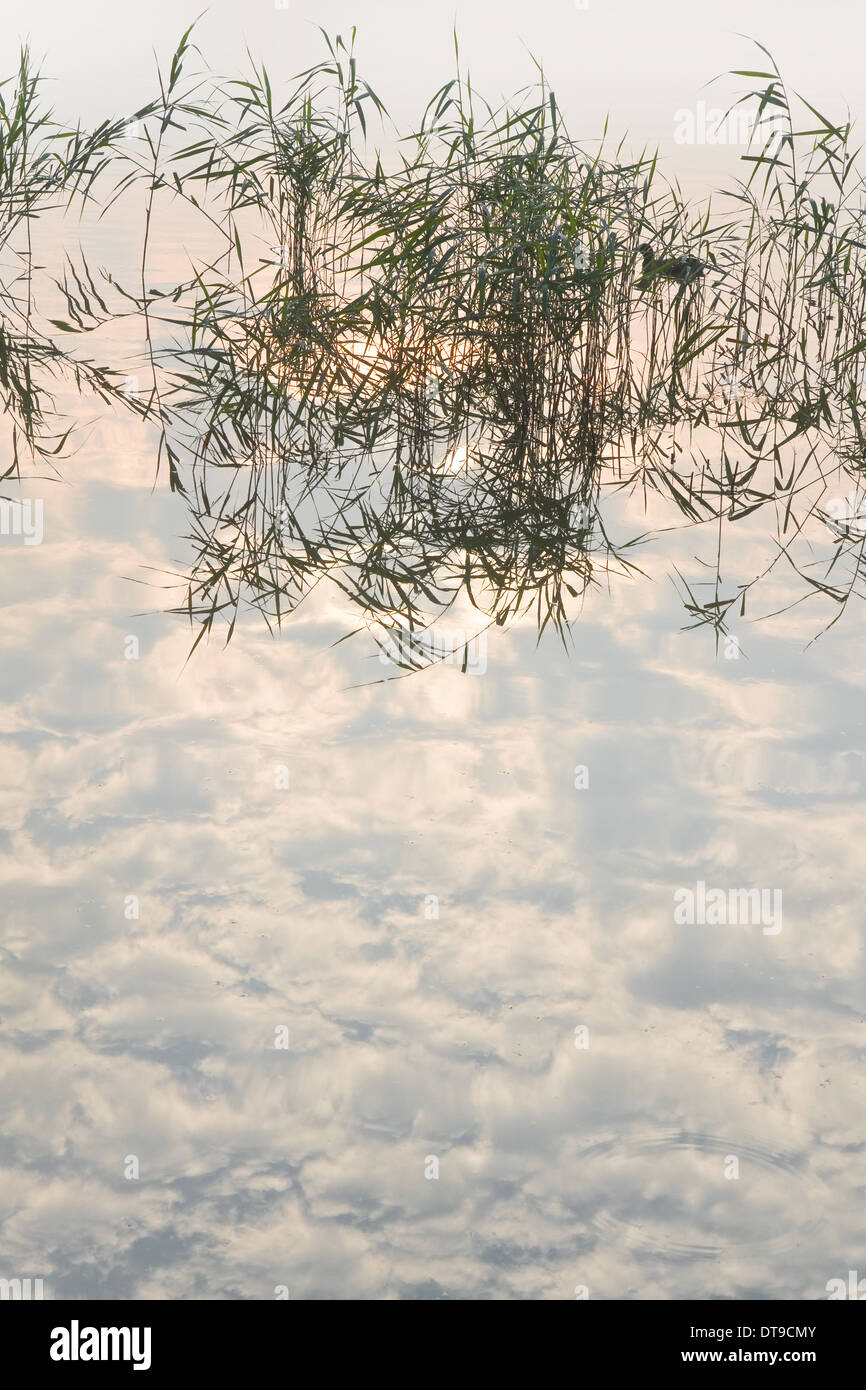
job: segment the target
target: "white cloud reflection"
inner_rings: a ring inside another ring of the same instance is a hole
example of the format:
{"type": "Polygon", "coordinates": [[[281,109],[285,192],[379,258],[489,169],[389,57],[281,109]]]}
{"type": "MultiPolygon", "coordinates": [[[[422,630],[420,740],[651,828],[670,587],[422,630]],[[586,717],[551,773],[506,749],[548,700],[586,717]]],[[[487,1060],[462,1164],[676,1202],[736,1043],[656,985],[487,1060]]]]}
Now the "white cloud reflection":
{"type": "Polygon", "coordinates": [[[859,1199],[864,1038],[862,917],[857,867],[862,836],[863,678],[856,621],[806,652],[794,627],[756,629],[746,662],[717,662],[705,634],[680,635],[675,594],[662,582],[623,585],[587,605],[571,658],[529,629],[491,637],[483,680],[443,667],[387,685],[347,688],[382,674],[372,644],[330,648],[342,620],[333,598],[304,613],[277,643],[245,627],[224,652],[215,644],[183,669],[189,637],[175,618],[131,616],[164,601],[123,579],[176,556],[180,504],[116,476],[112,459],[137,437],[118,424],[51,501],[49,539],[33,553],[0,555],[5,577],[2,786],[4,938],[0,978],[5,1110],[0,1160],[4,1274],[43,1275],[49,1297],[269,1298],[284,1283],[294,1298],[570,1298],[579,1283],[601,1298],[823,1297],[826,1280],[866,1264],[866,1248],[850,1219],[859,1199]],[[774,939],[751,927],[676,927],[671,895],[695,880],[784,889],[784,931],[774,939]],[[140,634],[141,659],[123,660],[123,636],[140,634]],[[590,767],[590,789],[574,790],[574,764],[590,767]],[[139,1157],[140,1180],[123,1178],[126,1155],[139,1157]],[[590,1049],[574,1049],[575,1026],[590,1028],[590,1049]],[[425,1156],[439,1157],[439,1181],[424,1179],[425,1156]],[[290,1028],[290,1050],[274,1049],[276,1026],[290,1028]],[[289,790],[274,787],[276,765],[289,767],[289,790]],[[724,1178],[727,1155],[740,1159],[739,1179],[724,1178]],[[439,898],[439,919],[425,918],[426,895],[439,898]],[[123,916],[128,894],[139,897],[139,918],[123,916]]]}

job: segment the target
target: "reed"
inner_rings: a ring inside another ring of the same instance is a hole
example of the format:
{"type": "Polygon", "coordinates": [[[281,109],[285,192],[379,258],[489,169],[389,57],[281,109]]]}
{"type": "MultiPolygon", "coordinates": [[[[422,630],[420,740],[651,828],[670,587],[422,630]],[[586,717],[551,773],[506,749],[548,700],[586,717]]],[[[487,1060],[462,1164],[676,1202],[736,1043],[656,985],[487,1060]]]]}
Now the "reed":
{"type": "MultiPolygon", "coordinates": [[[[21,51],[16,72],[0,83],[0,355],[0,402],[7,426],[8,454],[0,477],[19,477],[22,463],[48,464],[54,473],[68,446],[73,430],[55,409],[54,392],[63,382],[107,401],[120,397],[119,374],[87,358],[75,355],[57,341],[58,331],[65,332],[69,325],[44,317],[39,296],[41,276],[34,259],[34,231],[36,222],[50,214],[80,210],[94,195],[95,186],[110,164],[125,122],[108,122],[91,131],[61,125],[43,99],[45,82],[25,46],[21,51]]],[[[78,287],[85,301],[88,294],[83,283],[78,287]]],[[[91,284],[90,290],[99,302],[98,290],[91,284]]]]}

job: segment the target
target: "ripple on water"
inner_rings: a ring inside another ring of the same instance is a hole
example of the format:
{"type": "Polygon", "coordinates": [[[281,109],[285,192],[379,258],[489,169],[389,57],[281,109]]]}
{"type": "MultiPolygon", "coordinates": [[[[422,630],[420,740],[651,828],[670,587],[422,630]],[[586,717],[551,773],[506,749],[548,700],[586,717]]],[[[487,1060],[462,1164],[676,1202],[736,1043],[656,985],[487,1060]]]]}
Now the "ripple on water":
{"type": "Polygon", "coordinates": [[[808,1169],[804,1155],[769,1149],[759,1144],[697,1132],[673,1131],[667,1133],[610,1138],[585,1147],[579,1155],[580,1171],[591,1196],[599,1201],[590,1223],[607,1243],[625,1243],[630,1249],[651,1251],[671,1259],[713,1259],[732,1249],[749,1248],[775,1253],[795,1247],[819,1224],[823,1181],[808,1169]]]}

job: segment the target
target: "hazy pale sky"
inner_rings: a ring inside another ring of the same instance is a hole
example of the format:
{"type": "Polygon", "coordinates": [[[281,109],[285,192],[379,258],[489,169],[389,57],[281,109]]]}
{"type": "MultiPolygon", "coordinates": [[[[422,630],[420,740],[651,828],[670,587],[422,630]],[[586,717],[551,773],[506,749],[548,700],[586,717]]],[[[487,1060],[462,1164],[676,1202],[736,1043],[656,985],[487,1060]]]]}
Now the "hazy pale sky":
{"type": "MultiPolygon", "coordinates": [[[[632,146],[660,146],[669,172],[693,179],[736,163],[732,150],[675,144],[676,112],[704,101],[709,106],[727,106],[736,88],[704,86],[729,68],[765,66],[745,35],[759,39],[772,50],[789,84],[840,117],[848,104],[856,115],[866,104],[861,58],[866,30],[866,11],[851,0],[825,0],[820,6],[801,0],[727,0],[721,5],[699,5],[690,0],[495,0],[430,0],[422,6],[379,0],[211,0],[195,31],[204,55],[215,70],[234,74],[245,62],[245,48],[266,61],[275,84],[318,60],[323,51],[317,25],[335,34],[357,26],[359,66],[401,126],[414,118],[432,91],[451,75],[455,24],[464,59],[478,88],[492,98],[510,94],[533,79],[532,53],[542,60],[575,138],[596,138],[609,112],[614,136],[629,132],[632,146]]],[[[164,58],[187,23],[200,12],[199,0],[150,0],[147,4],[102,0],[3,0],[0,27],[5,72],[12,67],[18,42],[26,37],[56,83],[57,111],[89,121],[130,110],[153,94],[153,48],[164,58]]]]}

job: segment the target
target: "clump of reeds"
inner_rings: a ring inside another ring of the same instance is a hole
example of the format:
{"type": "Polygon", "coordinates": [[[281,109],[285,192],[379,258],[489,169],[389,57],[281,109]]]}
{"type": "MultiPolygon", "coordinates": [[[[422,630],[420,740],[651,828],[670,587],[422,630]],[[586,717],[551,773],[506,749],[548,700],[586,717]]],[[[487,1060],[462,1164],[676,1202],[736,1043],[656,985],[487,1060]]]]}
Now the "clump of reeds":
{"type": "MultiPolygon", "coordinates": [[[[612,488],[661,493],[685,525],[729,525],[763,508],[773,520],[780,558],[800,566],[809,585],[842,608],[863,566],[860,538],[839,532],[819,575],[796,548],[836,469],[858,485],[865,461],[862,410],[865,359],[866,215],[850,132],[802,103],[809,122],[800,130],[776,65],[743,75],[761,84],[744,95],[759,114],[748,177],[710,205],[692,208],[660,175],[655,157],[584,151],[572,140],[545,77],[502,108],[486,105],[459,67],[387,161],[372,143],[370,120],[387,119],[382,102],[357,74],[353,40],[327,40],[327,57],[279,97],[264,66],[233,82],[186,74],[187,32],[152,104],[138,115],[145,131],[136,154],[116,151],[111,127],[34,167],[89,196],[97,174],[123,160],[112,197],[143,184],[147,194],[140,285],[111,291],[144,320],[153,384],[145,411],[158,420],[171,483],[188,494],[196,558],[183,607],[204,633],[249,603],[277,624],[324,578],[344,589],[373,628],[424,627],[463,594],[486,621],[503,623],[531,609],[564,634],[583,592],[610,568],[628,565],[628,548],[614,546],[604,525],[604,498],[612,488]],[[153,294],[147,283],[147,254],[165,200],[180,200],[213,229],[217,249],[170,293],[153,294]],[[848,564],[844,584],[828,577],[841,558],[848,564]]],[[[82,332],[115,313],[84,263],[63,282],[74,326],[82,332]]],[[[691,616],[722,631],[732,606],[742,611],[754,579],[725,588],[718,569],[709,601],[685,594],[691,616]]],[[[32,395],[18,390],[28,443],[38,434],[32,395]]]]}
{"type": "MultiPolygon", "coordinates": [[[[58,122],[43,101],[44,82],[27,48],[22,49],[16,73],[0,83],[0,349],[0,402],[6,423],[9,452],[0,476],[18,476],[23,462],[34,459],[55,464],[64,451],[72,430],[54,410],[53,390],[64,381],[93,392],[103,400],[119,398],[118,373],[71,353],[57,341],[57,333],[71,331],[75,325],[46,319],[40,311],[34,255],[34,230],[37,219],[87,203],[100,176],[106,172],[126,122],[106,122],[94,130],[70,129],[58,122]]],[[[91,284],[88,290],[100,303],[98,288],[91,284]]],[[[88,287],[80,282],[79,290],[86,300],[88,287]]]]}

